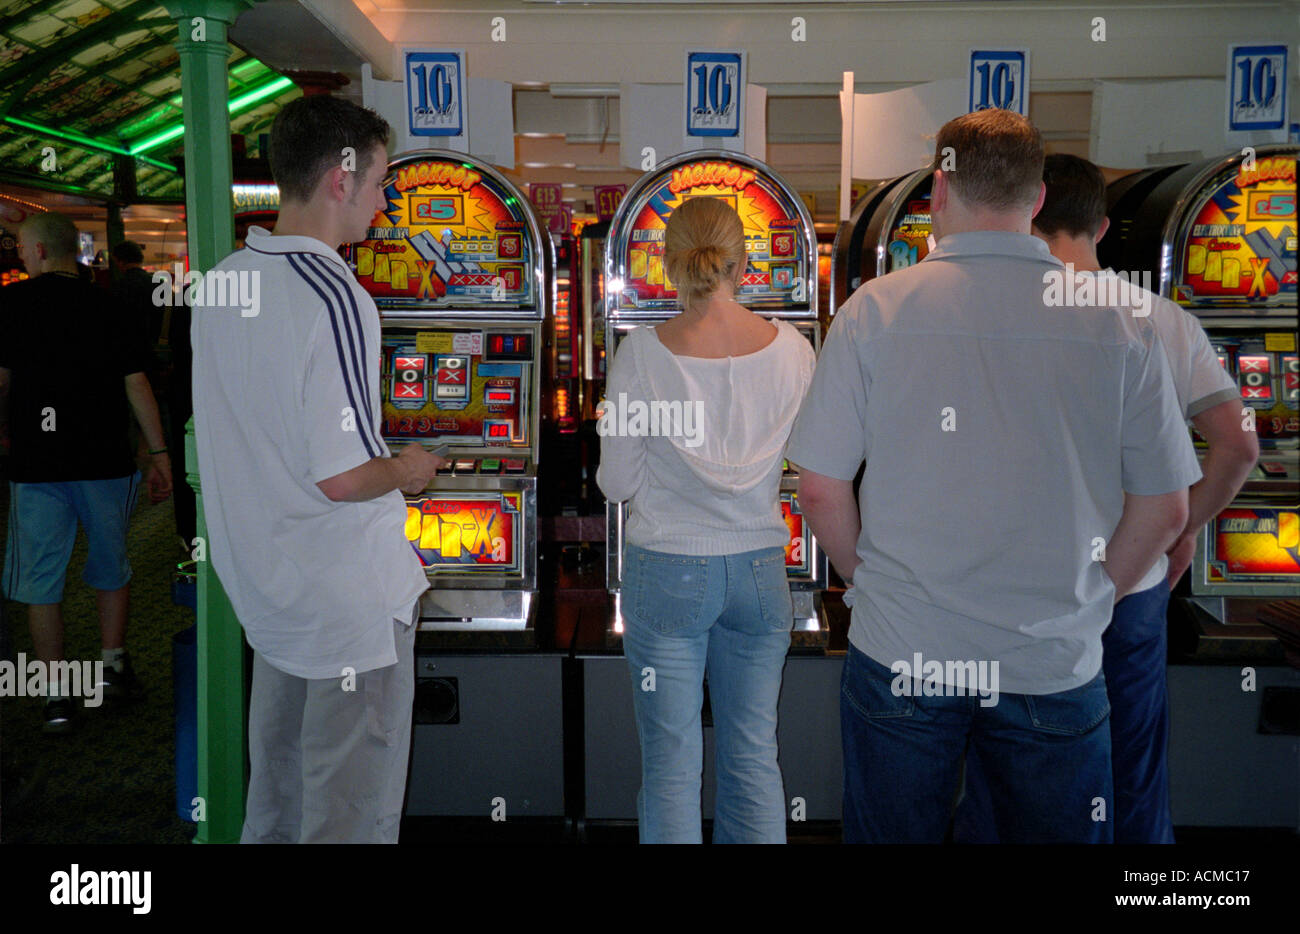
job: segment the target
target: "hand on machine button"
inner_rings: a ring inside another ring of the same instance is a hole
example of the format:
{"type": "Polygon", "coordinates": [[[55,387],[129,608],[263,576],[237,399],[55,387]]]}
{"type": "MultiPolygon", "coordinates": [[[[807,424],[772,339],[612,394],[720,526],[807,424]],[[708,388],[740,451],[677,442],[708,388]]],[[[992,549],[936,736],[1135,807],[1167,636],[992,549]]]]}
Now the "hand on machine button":
{"type": "Polygon", "coordinates": [[[439,454],[428,452],[420,443],[413,443],[405,446],[395,459],[401,473],[400,489],[405,493],[414,495],[424,490],[439,468],[448,462],[439,454]]]}

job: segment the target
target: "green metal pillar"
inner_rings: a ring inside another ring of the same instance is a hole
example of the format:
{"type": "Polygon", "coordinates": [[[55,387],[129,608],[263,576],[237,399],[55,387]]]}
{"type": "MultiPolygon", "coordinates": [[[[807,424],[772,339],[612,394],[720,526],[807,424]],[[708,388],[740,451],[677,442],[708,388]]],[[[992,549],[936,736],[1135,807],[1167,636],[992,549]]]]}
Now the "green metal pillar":
{"type": "MultiPolygon", "coordinates": [[[[162,4],[177,23],[183,95],[187,241],[191,270],[207,271],[234,249],[234,236],[227,62],[230,52],[226,31],[241,12],[252,7],[250,0],[163,0],[162,4]]],[[[207,558],[207,534],[191,419],[185,435],[187,478],[198,498],[198,532],[204,560],[198,562],[197,646],[198,752],[197,790],[202,810],[195,843],[238,843],[243,822],[246,781],[243,636],[234,612],[207,558]]]]}

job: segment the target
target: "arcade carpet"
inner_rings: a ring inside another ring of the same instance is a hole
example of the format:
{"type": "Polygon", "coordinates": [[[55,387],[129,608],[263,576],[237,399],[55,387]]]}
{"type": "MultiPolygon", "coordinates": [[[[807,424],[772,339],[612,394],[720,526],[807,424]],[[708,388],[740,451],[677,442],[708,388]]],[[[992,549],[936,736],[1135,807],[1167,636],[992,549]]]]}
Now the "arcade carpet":
{"type": "MultiPolygon", "coordinates": [[[[77,704],[74,731],[64,735],[44,734],[41,701],[27,697],[0,699],[0,843],[80,844],[85,843],[187,843],[194,835],[194,826],[180,819],[175,811],[174,724],[172,685],[172,636],[193,623],[193,612],[171,602],[171,571],[181,557],[170,500],[154,507],[143,494],[129,530],[128,547],[133,573],[127,644],[137,676],[148,692],[143,699],[114,706],[107,701],[95,709],[77,704]]],[[[84,534],[79,534],[70,564],[64,604],[66,657],[97,661],[101,658],[94,592],[79,578],[87,556],[84,534]]],[[[32,653],[25,606],[6,601],[2,613],[14,653],[32,653]]],[[[0,457],[0,548],[7,533],[9,482],[3,474],[7,459],[0,457]]]]}

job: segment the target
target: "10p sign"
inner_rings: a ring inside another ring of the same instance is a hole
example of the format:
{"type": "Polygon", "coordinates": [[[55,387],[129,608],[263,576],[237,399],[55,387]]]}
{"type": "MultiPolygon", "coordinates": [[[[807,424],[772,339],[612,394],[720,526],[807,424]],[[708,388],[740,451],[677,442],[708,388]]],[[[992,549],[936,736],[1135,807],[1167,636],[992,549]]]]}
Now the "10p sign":
{"type": "Polygon", "coordinates": [[[405,77],[410,135],[460,137],[464,132],[463,91],[464,87],[463,54],[457,50],[407,51],[405,77]]]}
{"type": "Polygon", "coordinates": [[[1284,130],[1286,117],[1287,67],[1288,49],[1283,45],[1231,45],[1229,49],[1227,88],[1227,115],[1229,131],[1284,130]]]}
{"type": "Polygon", "coordinates": [[[725,137],[740,138],[742,134],[743,97],[746,78],[744,51],[695,50],[686,52],[686,135],[688,139],[702,137],[725,137]]]}
{"type": "Polygon", "coordinates": [[[1027,49],[1010,50],[974,50],[970,52],[968,113],[991,108],[1008,109],[1027,116],[1029,69],[1029,53],[1027,49]]]}

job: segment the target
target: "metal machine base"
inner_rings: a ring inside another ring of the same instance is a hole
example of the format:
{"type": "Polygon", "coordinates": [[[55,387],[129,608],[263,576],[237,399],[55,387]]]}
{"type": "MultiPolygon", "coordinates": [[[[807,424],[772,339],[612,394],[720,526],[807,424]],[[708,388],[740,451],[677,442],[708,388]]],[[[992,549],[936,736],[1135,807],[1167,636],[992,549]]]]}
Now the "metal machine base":
{"type": "Polygon", "coordinates": [[[556,654],[516,654],[448,655],[423,653],[417,646],[415,720],[406,812],[407,816],[476,817],[508,820],[514,817],[562,817],[565,813],[564,784],[562,669],[563,656],[556,654]]]}

